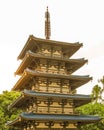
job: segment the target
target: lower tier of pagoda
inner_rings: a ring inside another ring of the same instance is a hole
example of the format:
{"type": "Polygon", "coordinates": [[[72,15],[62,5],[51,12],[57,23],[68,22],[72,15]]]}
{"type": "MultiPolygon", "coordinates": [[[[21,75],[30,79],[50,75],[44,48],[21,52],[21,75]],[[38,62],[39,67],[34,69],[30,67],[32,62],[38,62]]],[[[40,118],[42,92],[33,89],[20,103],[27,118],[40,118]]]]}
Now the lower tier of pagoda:
{"type": "Polygon", "coordinates": [[[11,126],[16,127],[19,129],[20,128],[23,130],[35,130],[35,129],[37,130],[43,128],[41,129],[45,129],[50,130],[50,128],[55,130],[56,129],[67,129],[67,128],[71,130],[71,129],[74,130],[80,126],[86,124],[90,123],[94,123],[100,120],[101,119],[97,116],[93,116],[77,115],[68,115],[58,114],[60,115],[54,114],[39,114],[35,113],[37,114],[29,113],[22,113],[18,118],[14,120],[7,123],[7,126],[11,126]]]}
{"type": "Polygon", "coordinates": [[[15,108],[22,109],[22,111],[30,113],[30,112],[39,113],[50,113],[57,114],[55,113],[60,114],[75,114],[74,108],[75,108],[88,103],[91,102],[91,98],[90,95],[72,94],[74,95],[70,94],[60,94],[40,92],[38,92],[30,90],[24,90],[21,95],[21,96],[17,98],[13,103],[8,106],[8,110],[9,109],[15,108]]]}

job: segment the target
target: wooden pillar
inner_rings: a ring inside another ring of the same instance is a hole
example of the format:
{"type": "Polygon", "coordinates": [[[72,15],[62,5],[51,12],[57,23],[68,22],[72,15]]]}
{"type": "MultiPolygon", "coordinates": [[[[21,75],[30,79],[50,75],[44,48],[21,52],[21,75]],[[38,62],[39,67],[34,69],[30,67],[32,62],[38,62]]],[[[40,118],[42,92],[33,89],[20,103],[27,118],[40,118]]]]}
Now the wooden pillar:
{"type": "Polygon", "coordinates": [[[61,121],[60,126],[63,126],[63,130],[66,130],[66,126],[70,125],[69,124],[68,122],[62,122],[61,121]]]}
{"type": "Polygon", "coordinates": [[[37,98],[34,98],[33,103],[34,101],[33,106],[33,110],[35,108],[36,113],[38,110],[38,104],[42,103],[40,102],[42,101],[38,101],[37,98]]]}
{"type": "Polygon", "coordinates": [[[61,103],[60,101],[59,104],[60,106],[61,104],[62,109],[62,113],[64,113],[64,107],[67,103],[67,100],[66,99],[62,99],[61,103]]]}
{"type": "Polygon", "coordinates": [[[33,129],[31,130],[36,130],[36,127],[40,125],[39,124],[38,122],[34,122],[32,123],[32,127],[33,129]]]}
{"type": "Polygon", "coordinates": [[[46,122],[45,125],[48,126],[49,130],[51,130],[51,127],[54,126],[54,122],[50,121],[48,122],[46,122]]]}
{"type": "Polygon", "coordinates": [[[50,111],[50,105],[54,103],[53,102],[52,99],[46,99],[48,100],[43,103],[47,104],[48,110],[48,114],[50,111]]]}
{"type": "MultiPolygon", "coordinates": [[[[47,92],[48,92],[49,79],[47,78],[46,80],[47,80],[46,88],[47,87],[47,92]]],[[[47,68],[47,71],[48,71],[48,68],[47,68]]],[[[48,64],[48,63],[47,63],[48,64]]],[[[47,66],[48,66],[48,65],[47,66]]]]}
{"type": "Polygon", "coordinates": [[[60,93],[62,93],[63,84],[63,80],[60,80],[60,93]]]}

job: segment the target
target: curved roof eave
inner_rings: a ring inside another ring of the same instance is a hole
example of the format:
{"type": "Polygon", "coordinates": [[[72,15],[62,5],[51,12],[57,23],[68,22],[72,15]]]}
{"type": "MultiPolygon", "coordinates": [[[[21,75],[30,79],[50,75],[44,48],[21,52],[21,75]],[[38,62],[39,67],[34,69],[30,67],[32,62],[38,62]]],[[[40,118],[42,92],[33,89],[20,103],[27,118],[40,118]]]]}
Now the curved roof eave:
{"type": "Polygon", "coordinates": [[[56,114],[52,115],[54,114],[38,114],[34,113],[36,114],[30,113],[22,113],[18,118],[12,121],[7,123],[7,126],[10,126],[15,125],[15,127],[17,123],[17,126],[20,124],[24,123],[26,121],[36,121],[34,120],[38,121],[45,122],[49,121],[62,122],[66,121],[70,123],[70,122],[73,123],[83,123],[81,124],[85,123],[85,124],[97,122],[101,120],[101,118],[97,116],[80,115],[70,115],[58,114],[60,115],[56,114]]]}
{"type": "MultiPolygon", "coordinates": [[[[74,95],[70,94],[66,95],[68,94],[59,94],[55,93],[57,94],[52,93],[38,92],[37,92],[30,90],[24,90],[21,95],[20,97],[19,97],[13,102],[8,106],[8,109],[11,109],[13,107],[18,107],[18,104],[20,106],[24,104],[22,103],[28,102],[25,100],[28,100],[29,103],[29,98],[31,101],[31,98],[35,98],[46,99],[51,98],[55,100],[60,99],[70,99],[74,101],[75,103],[75,107],[77,107],[85,104],[91,102],[91,98],[90,95],[84,95],[78,94],[74,95]]],[[[24,106],[26,105],[25,103],[24,106]]]]}
{"type": "Polygon", "coordinates": [[[30,78],[32,81],[32,76],[33,78],[36,77],[40,77],[53,78],[57,78],[58,80],[58,78],[62,79],[66,79],[70,80],[70,85],[74,87],[71,88],[74,89],[90,81],[91,79],[92,81],[92,77],[89,77],[89,75],[80,76],[78,75],[65,75],[55,74],[47,73],[43,73],[39,71],[37,71],[31,70],[27,68],[22,75],[21,78],[20,78],[12,89],[13,90],[21,90],[21,86],[23,86],[23,83],[29,82],[30,78]],[[75,84],[75,79],[77,81],[75,84]]]}
{"type": "Polygon", "coordinates": [[[40,44],[38,43],[45,44],[49,44],[60,45],[65,47],[66,45],[66,50],[69,45],[69,47],[73,47],[76,49],[74,49],[72,54],[71,55],[75,52],[82,46],[83,46],[83,44],[78,42],[74,43],[70,43],[58,41],[43,39],[34,37],[33,35],[30,35],[27,41],[19,55],[17,59],[23,59],[23,58],[28,50],[32,50],[30,49],[33,48],[34,45],[35,47],[36,43],[40,44]]]}
{"type": "MultiPolygon", "coordinates": [[[[23,70],[27,68],[31,62],[35,60],[36,59],[41,58],[39,59],[44,59],[51,60],[49,59],[56,61],[54,60],[59,61],[64,61],[66,63],[70,64],[70,67],[72,64],[72,66],[76,71],[78,69],[86,63],[89,61],[84,59],[85,58],[75,59],[70,59],[58,58],[60,57],[56,58],[47,56],[45,56],[31,52],[32,51],[28,51],[25,56],[20,65],[15,73],[15,74],[19,74],[18,75],[23,73],[23,70]]],[[[73,71],[74,73],[74,70],[73,71]]]]}

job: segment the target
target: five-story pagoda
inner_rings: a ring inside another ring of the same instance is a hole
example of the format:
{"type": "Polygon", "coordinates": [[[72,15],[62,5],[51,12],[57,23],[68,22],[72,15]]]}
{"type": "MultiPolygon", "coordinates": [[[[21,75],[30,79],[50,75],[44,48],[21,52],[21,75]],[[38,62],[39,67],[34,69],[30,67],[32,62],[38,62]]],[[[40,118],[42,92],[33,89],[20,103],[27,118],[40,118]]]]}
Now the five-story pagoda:
{"type": "Polygon", "coordinates": [[[50,40],[50,15],[47,8],[45,15],[45,33],[46,39],[42,39],[34,37],[33,35],[29,36],[27,41],[18,58],[22,60],[20,65],[15,73],[17,75],[21,75],[20,79],[17,82],[12,89],[14,91],[21,91],[22,93],[20,97],[15,100],[11,105],[10,103],[9,109],[17,108],[23,110],[23,113],[19,115],[16,119],[7,123],[7,125],[11,127],[15,127],[19,130],[59,130],[63,130],[67,129],[72,130],[79,130],[80,126],[84,124],[97,122],[101,119],[96,116],[80,115],[75,112],[75,108],[90,102],[91,100],[90,95],[83,95],[74,93],[77,88],[91,80],[92,78],[88,76],[84,76],[72,75],[73,71],[74,72],[82,66],[88,61],[84,59],[69,59],[82,45],[81,43],[69,43],[57,41],[50,40]]]}

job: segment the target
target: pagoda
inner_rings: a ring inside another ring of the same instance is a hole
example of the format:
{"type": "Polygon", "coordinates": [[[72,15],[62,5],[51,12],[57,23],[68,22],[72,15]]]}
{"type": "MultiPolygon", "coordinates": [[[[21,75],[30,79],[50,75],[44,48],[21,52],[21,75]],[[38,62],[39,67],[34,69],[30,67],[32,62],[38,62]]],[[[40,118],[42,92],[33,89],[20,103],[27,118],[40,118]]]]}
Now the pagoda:
{"type": "Polygon", "coordinates": [[[9,109],[17,108],[23,111],[16,119],[7,123],[7,126],[15,128],[19,130],[79,130],[81,125],[91,123],[95,123],[101,119],[97,116],[85,115],[81,115],[75,112],[75,108],[88,103],[92,101],[90,95],[75,94],[76,89],[90,81],[92,78],[87,75],[83,76],[77,75],[73,75],[73,71],[74,72],[84,65],[88,61],[83,58],[79,59],[71,59],[70,57],[84,45],[78,42],[74,43],[70,43],[58,41],[50,40],[50,15],[47,8],[45,15],[45,33],[46,39],[37,38],[32,35],[30,35],[26,43],[23,48],[18,57],[21,61],[21,62],[14,75],[20,75],[20,79],[16,83],[12,89],[12,91],[21,91],[21,96],[16,99],[13,103],[9,105],[9,109]]]}

